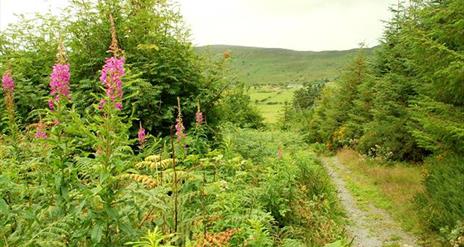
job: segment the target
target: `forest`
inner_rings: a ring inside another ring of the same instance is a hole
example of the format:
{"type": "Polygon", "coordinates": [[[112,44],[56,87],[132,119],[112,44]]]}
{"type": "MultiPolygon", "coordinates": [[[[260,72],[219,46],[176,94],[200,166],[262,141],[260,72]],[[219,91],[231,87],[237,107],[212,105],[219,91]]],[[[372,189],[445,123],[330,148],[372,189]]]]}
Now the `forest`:
{"type": "Polygon", "coordinates": [[[288,59],[289,66],[276,65],[275,55],[254,49],[216,47],[212,55],[193,45],[182,15],[170,0],[71,0],[69,6],[58,14],[38,14],[31,18],[23,17],[0,32],[0,73],[3,77],[0,105],[0,246],[123,246],[146,247],[192,246],[310,246],[333,247],[356,246],[464,246],[464,0],[415,0],[392,7],[393,17],[387,24],[380,45],[373,48],[362,47],[345,52],[305,53],[298,58],[304,65],[295,68],[296,52],[273,51],[288,59]],[[269,82],[278,77],[274,86],[269,82]]]}

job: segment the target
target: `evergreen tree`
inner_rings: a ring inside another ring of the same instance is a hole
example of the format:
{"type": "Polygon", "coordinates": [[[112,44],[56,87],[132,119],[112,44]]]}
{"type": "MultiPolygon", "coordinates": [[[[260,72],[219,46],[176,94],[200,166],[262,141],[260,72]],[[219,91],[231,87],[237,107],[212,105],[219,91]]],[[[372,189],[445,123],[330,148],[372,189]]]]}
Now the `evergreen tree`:
{"type": "Polygon", "coordinates": [[[411,101],[410,110],[413,121],[410,127],[411,132],[419,145],[435,154],[427,160],[428,175],[425,181],[426,189],[418,201],[423,209],[424,218],[431,228],[436,230],[446,227],[454,227],[458,221],[464,220],[464,92],[464,0],[448,0],[446,1],[428,1],[410,10],[411,17],[406,24],[405,34],[405,42],[409,48],[406,54],[413,61],[411,65],[416,73],[418,95],[411,101]]]}
{"type": "Polygon", "coordinates": [[[339,80],[333,83],[328,83],[323,90],[321,97],[316,103],[313,112],[309,126],[309,140],[314,141],[327,143],[330,148],[336,148],[350,144],[352,138],[354,137],[353,130],[348,130],[347,122],[350,118],[350,113],[355,114],[354,103],[358,96],[358,86],[366,79],[367,65],[365,57],[361,48],[360,52],[354,61],[346,70],[339,80]]]}

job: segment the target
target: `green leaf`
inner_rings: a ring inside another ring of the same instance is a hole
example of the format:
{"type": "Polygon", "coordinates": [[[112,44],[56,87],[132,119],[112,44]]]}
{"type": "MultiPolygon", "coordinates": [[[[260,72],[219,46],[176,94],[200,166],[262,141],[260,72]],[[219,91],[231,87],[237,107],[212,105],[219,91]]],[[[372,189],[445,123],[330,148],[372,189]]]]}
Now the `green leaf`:
{"type": "Polygon", "coordinates": [[[8,215],[10,211],[7,203],[6,203],[4,199],[0,198],[0,213],[4,215],[8,215]]]}
{"type": "Polygon", "coordinates": [[[94,226],[91,231],[91,237],[92,241],[96,243],[100,243],[103,235],[103,231],[104,227],[103,225],[98,224],[94,226]]]}

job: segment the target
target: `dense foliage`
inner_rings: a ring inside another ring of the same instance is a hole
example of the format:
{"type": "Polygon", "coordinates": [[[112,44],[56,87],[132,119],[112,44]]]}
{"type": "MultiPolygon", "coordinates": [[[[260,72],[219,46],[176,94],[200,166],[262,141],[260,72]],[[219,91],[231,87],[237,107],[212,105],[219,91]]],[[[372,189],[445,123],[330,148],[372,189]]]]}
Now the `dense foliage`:
{"type": "MultiPolygon", "coordinates": [[[[113,16],[116,27],[122,35],[118,35],[118,43],[124,51],[128,76],[132,82],[125,89],[125,93],[134,97],[129,97],[123,110],[127,115],[132,111],[137,112],[137,117],[144,125],[147,130],[165,135],[169,134],[169,126],[175,114],[172,107],[176,105],[176,97],[181,97],[185,124],[190,127],[194,122],[194,118],[198,102],[202,105],[202,110],[209,116],[218,105],[225,105],[220,102],[230,83],[222,71],[222,61],[213,62],[203,59],[196,54],[190,43],[180,15],[174,5],[167,1],[154,0],[144,1],[121,1],[117,0],[98,1],[89,0],[85,1],[71,1],[71,5],[59,16],[39,15],[31,19],[23,19],[18,23],[10,26],[0,34],[0,72],[4,72],[9,63],[12,67],[17,84],[16,105],[17,119],[23,126],[37,121],[39,117],[34,111],[42,108],[48,94],[47,89],[50,71],[54,61],[60,39],[64,41],[70,66],[72,71],[72,97],[79,112],[83,112],[93,104],[93,95],[99,91],[99,85],[96,79],[107,55],[107,45],[111,39],[109,15],[113,16]]],[[[139,125],[136,121],[131,131],[133,136],[139,125]]],[[[211,126],[218,121],[211,121],[211,126]]],[[[223,116],[215,114],[215,118],[223,116]]],[[[5,110],[2,103],[1,111],[5,110]]]]}
{"type": "Polygon", "coordinates": [[[199,121],[196,127],[187,132],[181,126],[181,118],[177,118],[176,135],[164,141],[148,136],[139,155],[135,155],[127,145],[135,141],[128,139],[129,122],[116,107],[106,103],[103,115],[99,114],[82,119],[72,110],[64,110],[59,114],[50,114],[50,118],[60,117],[60,124],[48,130],[38,129],[47,135],[34,137],[33,133],[24,133],[17,149],[8,146],[9,138],[3,139],[0,148],[1,171],[0,230],[2,245],[64,246],[68,244],[76,244],[80,246],[119,246],[126,244],[137,246],[149,246],[150,241],[160,243],[155,246],[212,246],[226,244],[233,246],[322,246],[343,237],[341,212],[337,204],[334,190],[325,171],[297,135],[278,132],[264,132],[237,130],[230,126],[224,127],[221,148],[214,150],[209,147],[203,135],[205,126],[199,121]],[[91,145],[94,149],[84,152],[78,149],[85,144],[91,145]]]}
{"type": "Polygon", "coordinates": [[[308,141],[324,143],[333,150],[343,146],[350,146],[365,154],[393,160],[420,161],[425,160],[428,168],[428,175],[425,182],[426,191],[418,198],[419,206],[429,227],[434,230],[454,226],[464,219],[463,173],[464,153],[464,69],[464,37],[462,31],[464,27],[464,2],[460,0],[447,0],[443,1],[414,1],[408,6],[401,6],[394,11],[395,17],[389,24],[383,40],[371,62],[367,61],[361,53],[340,79],[325,85],[313,106],[312,99],[306,100],[298,93],[294,100],[305,107],[310,116],[309,124],[304,127],[308,141]]]}
{"type": "Polygon", "coordinates": [[[194,54],[180,24],[180,17],[166,1],[110,1],[72,1],[73,11],[69,17],[38,17],[41,22],[24,21],[1,34],[2,98],[3,134],[0,138],[0,246],[9,246],[320,246],[344,239],[343,217],[327,174],[298,135],[237,129],[236,127],[261,127],[261,119],[250,105],[250,97],[244,94],[244,87],[227,81],[222,70],[225,60],[213,63],[205,62],[194,54]],[[223,125],[216,139],[210,138],[210,128],[223,125]],[[51,35],[62,30],[62,38],[51,35]]]}
{"type": "Polygon", "coordinates": [[[305,83],[302,88],[295,92],[294,97],[293,104],[294,108],[299,109],[309,109],[313,107],[315,103],[315,102],[321,93],[321,91],[326,83],[330,81],[328,79],[324,79],[305,83]]]}

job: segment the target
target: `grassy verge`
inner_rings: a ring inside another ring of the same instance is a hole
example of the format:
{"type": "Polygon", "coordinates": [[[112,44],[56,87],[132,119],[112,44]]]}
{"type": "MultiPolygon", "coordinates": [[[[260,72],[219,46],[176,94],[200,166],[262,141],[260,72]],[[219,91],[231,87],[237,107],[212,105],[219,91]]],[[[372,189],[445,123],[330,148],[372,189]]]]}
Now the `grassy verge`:
{"type": "Polygon", "coordinates": [[[346,180],[348,187],[356,198],[361,208],[371,203],[380,208],[384,209],[391,214],[394,219],[401,224],[404,229],[413,233],[419,236],[424,246],[440,246],[434,235],[429,233],[423,226],[420,219],[414,199],[417,194],[423,190],[422,182],[425,172],[424,168],[420,166],[402,163],[386,163],[382,161],[365,158],[354,151],[345,149],[338,152],[337,156],[342,164],[347,168],[342,174],[346,180]]]}

